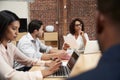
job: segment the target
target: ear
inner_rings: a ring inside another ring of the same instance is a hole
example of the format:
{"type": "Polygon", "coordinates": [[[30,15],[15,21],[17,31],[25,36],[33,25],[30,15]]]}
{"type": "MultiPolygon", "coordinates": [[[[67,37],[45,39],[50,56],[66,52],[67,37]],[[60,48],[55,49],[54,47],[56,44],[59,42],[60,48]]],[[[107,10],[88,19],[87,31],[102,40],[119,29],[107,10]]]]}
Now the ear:
{"type": "Polygon", "coordinates": [[[96,18],[97,23],[96,27],[97,25],[97,34],[101,34],[104,30],[104,25],[105,21],[104,23],[105,19],[105,18],[103,14],[101,14],[98,10],[96,14],[97,14],[97,20],[96,18]]]}
{"type": "Polygon", "coordinates": [[[35,29],[34,32],[35,33],[39,30],[35,29]]]}

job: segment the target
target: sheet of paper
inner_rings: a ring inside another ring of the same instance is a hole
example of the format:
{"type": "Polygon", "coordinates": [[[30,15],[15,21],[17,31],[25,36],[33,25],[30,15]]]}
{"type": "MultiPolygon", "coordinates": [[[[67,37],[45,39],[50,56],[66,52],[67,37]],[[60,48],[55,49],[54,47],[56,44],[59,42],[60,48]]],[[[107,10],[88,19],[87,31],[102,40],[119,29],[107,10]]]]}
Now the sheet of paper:
{"type": "Polygon", "coordinates": [[[78,46],[76,42],[75,38],[71,37],[63,36],[65,43],[69,44],[71,49],[78,49],[78,46]]]}

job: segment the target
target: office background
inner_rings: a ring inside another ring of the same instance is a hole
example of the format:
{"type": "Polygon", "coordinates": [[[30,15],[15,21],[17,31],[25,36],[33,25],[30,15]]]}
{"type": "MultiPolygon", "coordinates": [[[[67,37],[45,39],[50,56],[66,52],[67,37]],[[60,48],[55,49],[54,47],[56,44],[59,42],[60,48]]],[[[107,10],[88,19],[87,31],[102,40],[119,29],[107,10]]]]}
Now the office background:
{"type": "Polygon", "coordinates": [[[95,34],[96,36],[95,29],[95,18],[96,4],[96,0],[34,0],[30,2],[26,0],[26,1],[21,0],[15,1],[17,0],[9,0],[5,1],[0,1],[0,10],[7,9],[12,11],[18,14],[19,17],[24,20],[25,18],[28,24],[29,20],[36,19],[42,20],[45,26],[49,25],[53,25],[55,28],[55,30],[53,30],[58,32],[58,40],[61,40],[59,41],[58,42],[58,47],[61,48],[63,43],[63,38],[62,36],[68,33],[69,25],[72,19],[77,18],[77,17],[82,19],[84,21],[85,27],[85,32],[88,33],[90,40],[92,40],[96,39],[95,34]]]}

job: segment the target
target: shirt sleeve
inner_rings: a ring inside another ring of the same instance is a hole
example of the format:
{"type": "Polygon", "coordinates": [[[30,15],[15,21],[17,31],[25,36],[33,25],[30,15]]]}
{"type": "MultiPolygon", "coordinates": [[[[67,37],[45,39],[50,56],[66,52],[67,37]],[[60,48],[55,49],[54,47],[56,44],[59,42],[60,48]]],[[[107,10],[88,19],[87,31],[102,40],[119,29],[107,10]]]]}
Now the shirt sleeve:
{"type": "Polygon", "coordinates": [[[84,34],[86,40],[89,41],[89,38],[87,33],[84,34]]]}
{"type": "Polygon", "coordinates": [[[5,80],[43,80],[43,75],[42,77],[41,71],[37,71],[29,72],[18,71],[14,70],[11,66],[9,66],[1,55],[0,56],[0,79],[5,80]],[[23,76],[20,76],[21,75],[23,76]]]}
{"type": "Polygon", "coordinates": [[[39,40],[38,39],[40,50],[40,52],[50,53],[48,52],[53,48],[51,46],[47,46],[44,44],[39,40]]]}
{"type": "Polygon", "coordinates": [[[41,58],[43,54],[38,51],[36,51],[33,45],[33,44],[28,41],[23,41],[25,42],[19,42],[17,46],[21,52],[22,52],[27,56],[31,58],[36,58],[41,59],[41,58]]]}
{"type": "Polygon", "coordinates": [[[38,62],[40,66],[44,66],[45,64],[45,62],[40,60],[41,59],[33,58],[35,59],[31,58],[30,58],[26,56],[22,53],[21,52],[18,48],[15,47],[14,54],[15,52],[14,56],[16,61],[24,65],[29,66],[36,65],[36,62],[38,66],[38,62]]]}

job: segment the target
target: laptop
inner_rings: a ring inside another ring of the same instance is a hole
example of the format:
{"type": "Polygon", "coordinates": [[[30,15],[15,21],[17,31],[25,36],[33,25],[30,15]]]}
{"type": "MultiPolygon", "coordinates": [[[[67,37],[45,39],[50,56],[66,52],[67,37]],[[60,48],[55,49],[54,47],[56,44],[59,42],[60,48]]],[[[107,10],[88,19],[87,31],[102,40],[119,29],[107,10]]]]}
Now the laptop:
{"type": "Polygon", "coordinates": [[[99,48],[98,41],[96,40],[90,40],[92,41],[87,41],[84,52],[84,54],[91,53],[100,53],[101,52],[99,48]]]}
{"type": "Polygon", "coordinates": [[[73,52],[70,59],[69,60],[67,64],[68,65],[62,65],[58,71],[53,74],[47,77],[68,77],[74,66],[79,56],[79,54],[77,54],[74,50],[73,52]]]}

